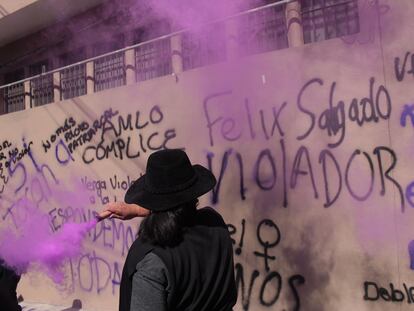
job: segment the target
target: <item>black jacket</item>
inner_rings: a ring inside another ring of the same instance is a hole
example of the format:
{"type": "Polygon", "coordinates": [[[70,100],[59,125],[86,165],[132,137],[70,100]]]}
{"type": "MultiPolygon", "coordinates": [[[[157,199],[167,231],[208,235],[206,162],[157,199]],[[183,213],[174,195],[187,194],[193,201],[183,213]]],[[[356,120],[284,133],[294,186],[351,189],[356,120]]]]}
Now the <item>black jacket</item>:
{"type": "Polygon", "coordinates": [[[177,246],[164,248],[144,243],[138,238],[131,246],[123,270],[120,292],[120,311],[130,311],[130,303],[132,291],[132,277],[136,270],[136,265],[150,252],[154,252],[164,262],[169,274],[168,278],[170,291],[168,297],[168,310],[187,311],[193,310],[202,311],[230,311],[237,301],[237,293],[234,275],[232,242],[227,227],[222,218],[217,212],[210,208],[204,208],[197,211],[193,225],[187,227],[182,240],[177,246]]]}
{"type": "Polygon", "coordinates": [[[0,306],[2,311],[20,311],[21,309],[17,301],[16,291],[18,282],[19,282],[20,278],[16,273],[9,269],[4,266],[0,259],[0,306]]]}

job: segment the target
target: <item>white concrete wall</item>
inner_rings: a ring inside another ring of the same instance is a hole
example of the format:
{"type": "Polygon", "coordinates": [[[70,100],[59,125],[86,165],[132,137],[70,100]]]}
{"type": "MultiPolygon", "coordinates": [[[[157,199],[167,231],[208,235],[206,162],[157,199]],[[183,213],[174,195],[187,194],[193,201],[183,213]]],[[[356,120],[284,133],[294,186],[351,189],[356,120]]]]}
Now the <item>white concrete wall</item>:
{"type": "MultiPolygon", "coordinates": [[[[321,311],[410,310],[414,299],[414,273],[410,268],[409,243],[414,239],[413,150],[414,113],[411,109],[414,96],[412,65],[414,49],[412,38],[414,6],[411,0],[380,1],[381,7],[372,7],[372,1],[362,1],[360,9],[368,12],[361,24],[363,31],[358,35],[252,57],[182,73],[176,77],[165,77],[0,117],[0,137],[20,150],[25,142],[33,142],[31,150],[32,158],[24,156],[14,170],[3,169],[4,179],[0,179],[0,190],[4,186],[0,209],[2,226],[12,226],[19,221],[7,212],[11,204],[26,194],[37,201],[41,209],[50,213],[55,228],[67,220],[79,220],[79,216],[66,217],[67,205],[49,206],[47,183],[56,183],[50,174],[36,172],[34,161],[51,169],[61,185],[70,188],[73,179],[96,181],[107,189],[98,190],[86,182],[85,187],[93,201],[86,211],[99,211],[105,201],[123,197],[123,186],[143,172],[151,148],[156,149],[166,143],[167,147],[185,147],[192,160],[211,168],[221,183],[214,193],[204,196],[201,203],[211,205],[223,214],[234,239],[235,261],[239,285],[239,300],[235,310],[292,310],[321,311]],[[113,115],[91,140],[73,150],[75,138],[55,133],[71,117],[78,125],[85,121],[89,127],[111,108],[113,115]],[[103,151],[114,142],[119,146],[130,144],[121,154],[103,151]],[[132,128],[119,128],[119,119],[127,120],[131,116],[132,128]],[[267,250],[269,257],[267,263],[261,255],[265,250],[266,240],[271,246],[267,250]],[[136,123],[147,125],[141,129],[134,128],[136,123]],[[50,149],[44,147],[49,139],[50,149]]],[[[80,298],[87,310],[116,310],[118,300],[120,275],[126,251],[138,222],[124,222],[124,234],[118,234],[120,222],[110,220],[99,224],[89,237],[83,256],[67,264],[65,291],[43,276],[32,272],[24,275],[18,289],[28,301],[69,305],[74,298],[80,298]]]]}
{"type": "Polygon", "coordinates": [[[23,8],[39,0],[3,0],[2,2],[1,0],[2,13],[0,16],[3,17],[6,15],[11,14],[18,10],[23,8]]]}

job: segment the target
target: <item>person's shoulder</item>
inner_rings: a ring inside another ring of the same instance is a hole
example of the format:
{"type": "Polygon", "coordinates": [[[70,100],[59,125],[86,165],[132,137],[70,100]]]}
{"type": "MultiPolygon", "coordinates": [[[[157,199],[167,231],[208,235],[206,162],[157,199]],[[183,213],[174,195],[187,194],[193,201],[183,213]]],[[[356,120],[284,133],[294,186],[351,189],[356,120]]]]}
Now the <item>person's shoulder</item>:
{"type": "Polygon", "coordinates": [[[219,212],[208,206],[200,209],[197,212],[200,223],[205,225],[214,226],[227,227],[227,226],[223,218],[220,214],[219,212]]]}
{"type": "MultiPolygon", "coordinates": [[[[166,266],[162,259],[157,255],[153,252],[149,252],[136,266],[136,272],[134,275],[134,279],[138,282],[139,286],[148,286],[148,288],[157,289],[163,291],[168,285],[168,271],[166,266]]],[[[138,289],[136,290],[139,292],[142,290],[138,289]]]]}
{"type": "Polygon", "coordinates": [[[166,267],[164,263],[160,257],[155,253],[151,252],[145,255],[145,256],[136,266],[137,271],[141,270],[156,271],[166,271],[166,267]]]}

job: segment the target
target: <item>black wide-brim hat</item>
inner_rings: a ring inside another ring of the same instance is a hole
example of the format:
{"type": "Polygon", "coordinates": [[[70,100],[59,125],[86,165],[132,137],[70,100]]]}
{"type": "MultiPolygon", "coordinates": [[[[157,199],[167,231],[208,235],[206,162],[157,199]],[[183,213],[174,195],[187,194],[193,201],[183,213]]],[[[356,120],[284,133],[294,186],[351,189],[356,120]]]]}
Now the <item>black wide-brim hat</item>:
{"type": "Polygon", "coordinates": [[[216,180],[213,174],[206,168],[198,164],[192,165],[187,155],[183,150],[177,149],[169,149],[155,152],[149,156],[146,169],[146,174],[142,176],[134,182],[126,192],[124,201],[127,203],[133,203],[150,210],[155,211],[165,211],[173,208],[197,198],[211,190],[216,185],[216,180]]]}

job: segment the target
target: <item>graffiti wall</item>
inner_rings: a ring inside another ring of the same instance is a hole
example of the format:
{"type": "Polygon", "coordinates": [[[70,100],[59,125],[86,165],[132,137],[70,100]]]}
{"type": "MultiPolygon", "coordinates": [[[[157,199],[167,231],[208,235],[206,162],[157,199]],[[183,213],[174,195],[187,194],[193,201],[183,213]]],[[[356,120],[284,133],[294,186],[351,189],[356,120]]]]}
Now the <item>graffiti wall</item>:
{"type": "MultiPolygon", "coordinates": [[[[164,148],[184,148],[193,160],[211,169],[219,182],[213,191],[202,198],[201,203],[216,208],[226,221],[234,243],[235,269],[239,295],[236,310],[408,310],[414,302],[414,277],[411,246],[414,239],[414,144],[414,49],[412,37],[414,7],[410,0],[360,2],[360,9],[370,12],[361,23],[361,33],[357,35],[245,58],[69,100],[0,117],[0,209],[2,226],[19,227],[22,216],[17,203],[26,197],[47,214],[51,228],[57,232],[66,221],[88,221],[108,202],[122,199],[127,187],[145,171],[145,163],[151,152],[164,148]],[[74,189],[76,183],[85,194],[88,201],[86,209],[64,201],[49,203],[55,188],[74,189]]],[[[57,286],[40,271],[24,274],[18,290],[28,301],[54,304],[71,303],[76,297],[87,310],[113,310],[117,308],[121,272],[128,248],[134,240],[139,220],[123,221],[111,219],[99,223],[89,233],[82,255],[65,263],[65,282],[57,286]]]]}

